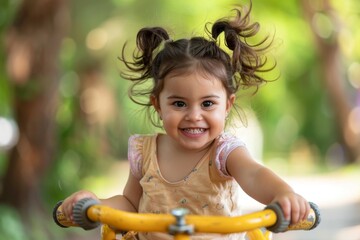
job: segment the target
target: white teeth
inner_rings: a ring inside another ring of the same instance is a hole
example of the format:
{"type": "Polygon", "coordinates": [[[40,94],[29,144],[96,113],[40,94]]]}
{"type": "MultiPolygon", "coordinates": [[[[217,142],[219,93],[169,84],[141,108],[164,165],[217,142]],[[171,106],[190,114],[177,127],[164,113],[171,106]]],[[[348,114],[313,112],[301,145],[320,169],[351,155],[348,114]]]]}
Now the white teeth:
{"type": "Polygon", "coordinates": [[[202,128],[193,129],[195,128],[191,128],[189,129],[184,129],[184,131],[185,131],[192,134],[199,134],[204,132],[206,130],[202,128]]]}

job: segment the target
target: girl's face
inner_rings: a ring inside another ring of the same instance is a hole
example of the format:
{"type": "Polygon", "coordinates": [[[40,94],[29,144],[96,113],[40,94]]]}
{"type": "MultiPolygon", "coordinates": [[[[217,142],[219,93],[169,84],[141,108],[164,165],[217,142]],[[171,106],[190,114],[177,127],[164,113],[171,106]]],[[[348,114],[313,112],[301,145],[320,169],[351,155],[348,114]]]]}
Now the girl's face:
{"type": "Polygon", "coordinates": [[[169,74],[164,80],[164,86],[157,100],[154,96],[151,100],[153,105],[157,111],[163,122],[163,126],[167,134],[177,143],[179,147],[191,150],[200,150],[210,144],[224,130],[226,117],[235,100],[235,95],[227,96],[225,89],[220,80],[208,74],[202,74],[197,71],[185,74],[169,74]]]}

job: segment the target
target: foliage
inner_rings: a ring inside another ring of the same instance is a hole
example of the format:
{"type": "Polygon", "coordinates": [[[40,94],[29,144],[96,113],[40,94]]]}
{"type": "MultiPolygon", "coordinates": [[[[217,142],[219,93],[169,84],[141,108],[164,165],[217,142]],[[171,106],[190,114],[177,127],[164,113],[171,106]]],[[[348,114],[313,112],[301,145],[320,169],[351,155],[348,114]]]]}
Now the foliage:
{"type": "Polygon", "coordinates": [[[1,205],[0,206],[1,215],[0,218],[0,231],[1,233],[0,240],[11,239],[17,240],[24,239],[25,239],[25,232],[21,223],[21,218],[15,209],[13,209],[7,206],[1,205]]]}
{"type": "MultiPolygon", "coordinates": [[[[166,27],[173,33],[172,38],[187,37],[197,34],[203,35],[204,25],[230,13],[230,9],[239,1],[201,0],[197,1],[135,0],[114,0],[110,1],[79,0],[69,1],[71,12],[71,27],[68,37],[64,39],[59,61],[62,66],[59,108],[56,116],[58,128],[58,152],[54,157],[56,161],[43,182],[44,198],[50,203],[63,198],[83,185],[84,176],[103,174],[104,170],[114,161],[126,158],[126,144],[129,134],[148,132],[152,130],[151,126],[147,125],[143,113],[126,97],[127,83],[119,77],[119,71],[122,67],[117,59],[124,43],[128,42],[127,54],[132,54],[136,33],[141,27],[159,25],[166,27]],[[105,89],[106,93],[99,98],[90,94],[90,105],[84,105],[86,99],[84,79],[97,79],[95,90],[105,89]],[[91,112],[93,105],[100,106],[95,112],[91,112]],[[110,110],[105,111],[108,105],[110,110]]],[[[253,19],[261,23],[261,34],[275,34],[273,54],[278,63],[279,79],[266,85],[243,106],[254,108],[261,124],[265,139],[265,157],[287,156],[303,142],[311,149],[316,158],[325,159],[327,151],[336,141],[336,133],[332,108],[328,101],[327,93],[324,89],[319,71],[319,62],[309,26],[305,21],[298,1],[271,1],[253,1],[253,19]]],[[[350,78],[350,66],[360,62],[360,47],[355,43],[360,41],[360,32],[357,26],[360,18],[360,10],[356,0],[332,1],[340,19],[342,28],[337,29],[325,20],[320,21],[320,29],[341,30],[340,42],[343,55],[342,62],[345,80],[350,78]]],[[[6,74],[5,49],[0,47],[0,116],[13,117],[11,98],[13,93],[6,74]]],[[[0,36],[4,44],[7,27],[13,20],[19,1],[2,1],[0,6],[0,36]]],[[[353,102],[359,89],[359,83],[345,82],[353,102]]],[[[0,153],[0,175],[6,165],[6,153],[0,153]]],[[[240,105],[244,99],[239,99],[240,105]]],[[[240,3],[247,4],[248,0],[240,3]]]]}

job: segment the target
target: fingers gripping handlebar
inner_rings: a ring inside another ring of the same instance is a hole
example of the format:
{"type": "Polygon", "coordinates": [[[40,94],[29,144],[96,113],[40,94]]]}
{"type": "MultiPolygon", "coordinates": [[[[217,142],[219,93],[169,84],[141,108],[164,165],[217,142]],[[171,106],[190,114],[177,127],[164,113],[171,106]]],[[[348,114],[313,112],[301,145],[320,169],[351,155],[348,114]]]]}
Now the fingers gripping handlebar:
{"type": "Polygon", "coordinates": [[[279,204],[271,204],[265,207],[265,209],[269,209],[273,210],[276,214],[277,216],[277,220],[275,224],[273,226],[267,227],[268,230],[275,233],[283,232],[289,230],[309,230],[313,229],[318,226],[321,220],[320,216],[320,212],[318,207],[315,203],[311,202],[309,202],[310,206],[311,207],[310,212],[305,220],[299,222],[296,224],[292,225],[291,226],[289,221],[285,219],[283,212],[279,204]]]}

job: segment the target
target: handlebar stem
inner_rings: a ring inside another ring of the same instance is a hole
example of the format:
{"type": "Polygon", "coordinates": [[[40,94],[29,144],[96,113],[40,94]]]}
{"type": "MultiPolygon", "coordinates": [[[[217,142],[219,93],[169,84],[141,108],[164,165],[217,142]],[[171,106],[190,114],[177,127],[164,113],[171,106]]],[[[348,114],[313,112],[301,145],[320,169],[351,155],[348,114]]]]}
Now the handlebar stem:
{"type": "Polygon", "coordinates": [[[183,208],[177,208],[173,210],[172,209],[171,214],[175,217],[176,221],[175,224],[170,225],[169,228],[169,234],[173,235],[184,234],[190,235],[194,233],[194,226],[192,225],[186,224],[185,216],[188,214],[188,210],[183,208]]]}

